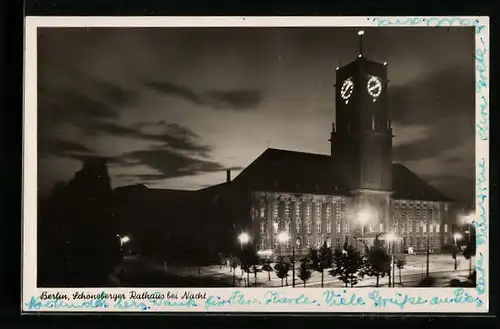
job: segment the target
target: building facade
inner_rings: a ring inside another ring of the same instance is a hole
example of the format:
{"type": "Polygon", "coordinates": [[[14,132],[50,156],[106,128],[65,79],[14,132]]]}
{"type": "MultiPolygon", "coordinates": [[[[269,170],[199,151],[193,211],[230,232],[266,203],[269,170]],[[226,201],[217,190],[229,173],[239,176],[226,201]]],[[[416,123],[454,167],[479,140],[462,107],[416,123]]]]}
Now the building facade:
{"type": "MultiPolygon", "coordinates": [[[[303,163],[311,162],[303,167],[304,173],[289,173],[288,182],[279,186],[276,179],[277,174],[268,178],[274,182],[270,189],[254,190],[252,194],[251,231],[259,250],[272,250],[278,253],[289,253],[293,247],[297,253],[307,252],[309,248],[317,248],[326,242],[330,246],[342,246],[345,242],[362,247],[371,243],[378,236],[382,241],[388,232],[397,239],[392,244],[397,252],[426,252],[428,247],[431,252],[438,252],[451,242],[452,203],[449,199],[401,164],[393,163],[392,152],[393,132],[388,107],[388,86],[387,63],[379,63],[369,60],[360,53],[357,58],[345,66],[336,68],[335,102],[336,106],[336,123],[332,125],[330,156],[317,155],[313,158],[297,152],[287,152],[304,158],[303,163]],[[308,176],[301,182],[307,181],[307,188],[300,188],[299,177],[308,176]],[[288,239],[280,242],[278,238],[283,232],[288,239]],[[327,185],[320,188],[318,184],[327,185]]],[[[288,172],[287,165],[297,168],[289,155],[282,155],[281,168],[288,172]]]]}

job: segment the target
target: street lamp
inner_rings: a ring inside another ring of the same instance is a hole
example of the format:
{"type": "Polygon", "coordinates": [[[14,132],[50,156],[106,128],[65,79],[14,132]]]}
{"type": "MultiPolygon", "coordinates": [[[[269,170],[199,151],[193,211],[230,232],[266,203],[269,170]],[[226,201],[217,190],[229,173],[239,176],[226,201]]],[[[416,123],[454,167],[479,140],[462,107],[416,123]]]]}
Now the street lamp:
{"type": "Polygon", "coordinates": [[[364,210],[365,211],[360,211],[358,214],[358,221],[360,222],[361,226],[361,240],[364,244],[364,227],[366,224],[370,219],[370,215],[368,211],[364,210]]]}
{"type": "Polygon", "coordinates": [[[246,233],[242,232],[238,237],[238,239],[240,243],[240,248],[243,249],[243,245],[248,243],[250,239],[250,236],[246,233]]]}
{"type": "Polygon", "coordinates": [[[395,262],[394,247],[394,243],[397,239],[396,235],[392,233],[388,233],[386,236],[386,240],[388,243],[389,252],[391,253],[391,273],[389,273],[389,287],[391,287],[391,275],[392,277],[392,286],[395,287],[395,274],[394,276],[395,270],[395,262]],[[392,249],[391,246],[391,241],[392,243],[392,249]]]}
{"type": "Polygon", "coordinates": [[[461,239],[462,237],[463,236],[459,233],[455,233],[453,236],[454,240],[454,244],[455,256],[454,269],[457,270],[457,255],[458,249],[457,240],[461,239]]]}
{"type": "MultiPolygon", "coordinates": [[[[282,245],[290,240],[290,237],[288,233],[284,231],[280,233],[279,233],[277,237],[278,241],[280,244],[280,257],[281,255],[281,251],[282,245]]],[[[292,287],[295,287],[295,246],[293,243],[292,246],[292,287]]]]}
{"type": "MultiPolygon", "coordinates": [[[[464,220],[468,225],[468,231],[465,232],[468,234],[468,248],[470,248],[472,244],[471,238],[472,230],[472,224],[474,223],[474,219],[473,216],[469,215],[468,216],[464,216],[464,220]]],[[[472,254],[470,254],[469,257],[469,275],[471,275],[472,271],[472,254]]]]}

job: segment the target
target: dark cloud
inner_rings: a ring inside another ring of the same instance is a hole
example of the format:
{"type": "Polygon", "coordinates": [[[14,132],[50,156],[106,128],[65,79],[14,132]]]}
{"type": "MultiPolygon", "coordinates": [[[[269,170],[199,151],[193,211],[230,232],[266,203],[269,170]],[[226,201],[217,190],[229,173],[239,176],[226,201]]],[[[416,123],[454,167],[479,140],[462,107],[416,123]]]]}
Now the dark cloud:
{"type": "Polygon", "coordinates": [[[106,103],[94,98],[88,96],[78,91],[69,89],[62,89],[40,87],[38,95],[39,124],[43,127],[47,125],[53,126],[57,122],[70,122],[80,124],[96,119],[114,119],[118,117],[117,111],[106,103]]]}
{"type": "MultiPolygon", "coordinates": [[[[390,108],[394,122],[402,128],[421,125],[427,127],[427,135],[417,138],[412,142],[394,147],[394,157],[396,161],[411,161],[437,157],[443,152],[463,146],[467,147],[472,144],[468,142],[474,134],[475,111],[474,74],[467,74],[466,70],[453,66],[424,77],[404,86],[395,87],[390,90],[390,108]]],[[[398,132],[396,128],[395,133],[397,141],[398,132]]],[[[475,150],[470,150],[472,155],[475,150]]],[[[469,161],[474,161],[472,156],[469,161]]]]}
{"type": "Polygon", "coordinates": [[[227,110],[241,110],[254,108],[260,104],[262,100],[262,93],[258,90],[231,90],[227,91],[219,90],[214,90],[198,93],[184,86],[182,86],[168,82],[147,82],[145,85],[156,91],[165,95],[177,97],[191,102],[195,104],[208,106],[214,109],[227,110]]]}
{"type": "Polygon", "coordinates": [[[38,152],[42,157],[51,156],[55,156],[72,157],[79,156],[90,155],[94,153],[91,149],[77,142],[65,140],[56,137],[47,136],[38,140],[38,152]]]}
{"type": "Polygon", "coordinates": [[[259,105],[261,101],[261,92],[258,90],[242,90],[238,91],[210,91],[206,92],[207,99],[207,103],[212,104],[213,107],[219,109],[246,109],[255,107],[259,105]]]}
{"type": "Polygon", "coordinates": [[[227,169],[238,170],[242,168],[227,168],[223,165],[217,162],[198,159],[167,149],[153,149],[149,150],[145,150],[133,151],[125,154],[121,157],[124,159],[138,160],[139,163],[158,171],[161,174],[155,174],[155,176],[148,176],[149,178],[154,177],[159,180],[171,178],[191,176],[200,174],[224,171],[227,169]]]}
{"type": "Polygon", "coordinates": [[[179,125],[170,123],[168,124],[163,121],[153,123],[139,123],[129,127],[111,122],[96,122],[86,127],[89,132],[95,134],[101,134],[103,133],[115,136],[134,138],[141,140],[145,140],[153,142],[159,142],[163,144],[162,148],[167,147],[179,151],[195,152],[201,156],[208,156],[208,153],[212,150],[210,146],[201,144],[200,137],[186,128],[179,125]],[[148,127],[160,128],[162,132],[156,133],[146,132],[141,130],[148,127]]]}

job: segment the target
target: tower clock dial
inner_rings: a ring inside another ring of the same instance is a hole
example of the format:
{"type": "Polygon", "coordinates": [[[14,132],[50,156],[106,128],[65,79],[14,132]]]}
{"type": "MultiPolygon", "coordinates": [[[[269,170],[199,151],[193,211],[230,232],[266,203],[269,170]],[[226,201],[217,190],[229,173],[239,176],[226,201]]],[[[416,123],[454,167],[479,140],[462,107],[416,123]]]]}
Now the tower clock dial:
{"type": "Polygon", "coordinates": [[[341,97],[347,102],[348,100],[351,96],[353,92],[354,84],[351,79],[346,79],[348,80],[345,80],[341,88],[341,97]]]}
{"type": "Polygon", "coordinates": [[[373,76],[368,80],[367,87],[368,93],[374,98],[376,98],[380,96],[382,89],[382,85],[381,80],[377,77],[373,76]]]}

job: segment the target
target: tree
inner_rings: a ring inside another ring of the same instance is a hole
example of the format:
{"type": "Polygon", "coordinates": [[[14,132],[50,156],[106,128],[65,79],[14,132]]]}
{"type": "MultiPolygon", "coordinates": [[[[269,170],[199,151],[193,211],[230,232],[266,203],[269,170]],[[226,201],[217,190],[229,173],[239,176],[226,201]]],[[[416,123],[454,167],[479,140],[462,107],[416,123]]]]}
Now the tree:
{"type": "Polygon", "coordinates": [[[249,275],[252,270],[253,266],[259,264],[259,259],[255,248],[253,245],[247,244],[241,251],[240,259],[241,265],[242,270],[247,274],[247,286],[250,286],[249,275]]]}
{"type": "Polygon", "coordinates": [[[325,241],[319,250],[311,249],[310,252],[310,259],[312,264],[312,268],[316,271],[321,273],[321,287],[324,287],[324,270],[332,267],[333,257],[332,249],[328,247],[325,241]]]}
{"type": "Polygon", "coordinates": [[[358,250],[351,245],[348,245],[347,240],[342,249],[338,248],[335,249],[333,257],[333,268],[329,271],[330,275],[335,276],[346,285],[344,286],[348,288],[348,283],[352,287],[358,283],[358,279],[357,275],[360,275],[360,269],[362,268],[363,260],[358,250]]]}
{"type": "Polygon", "coordinates": [[[298,273],[298,277],[303,281],[304,287],[306,287],[306,282],[312,277],[312,273],[313,271],[311,267],[311,261],[308,257],[304,257],[301,261],[298,273]]]}
{"type": "Polygon", "coordinates": [[[406,264],[406,260],[402,259],[398,259],[396,262],[396,265],[399,271],[399,284],[402,285],[401,271],[404,267],[406,264]]]}
{"type": "Polygon", "coordinates": [[[254,284],[257,285],[257,274],[260,272],[262,272],[262,269],[258,267],[258,266],[254,264],[254,265],[251,266],[251,270],[254,275],[254,284]]]}
{"type": "Polygon", "coordinates": [[[271,260],[267,258],[263,261],[262,270],[268,272],[268,281],[271,281],[271,278],[270,273],[273,272],[273,269],[271,265],[271,260]]]}
{"type": "Polygon", "coordinates": [[[382,245],[381,241],[376,238],[372,247],[368,248],[368,252],[364,258],[363,265],[363,274],[376,277],[376,287],[379,287],[379,277],[385,277],[386,274],[390,276],[391,266],[391,257],[388,253],[386,248],[382,245]]]}
{"type": "Polygon", "coordinates": [[[230,261],[230,268],[232,269],[233,273],[233,286],[235,286],[236,274],[236,269],[239,263],[238,259],[236,257],[232,257],[230,261]]]}
{"type": "Polygon", "coordinates": [[[277,277],[281,279],[281,287],[283,287],[283,280],[288,277],[290,269],[291,269],[291,265],[285,258],[280,256],[277,262],[274,267],[277,277]]]}

